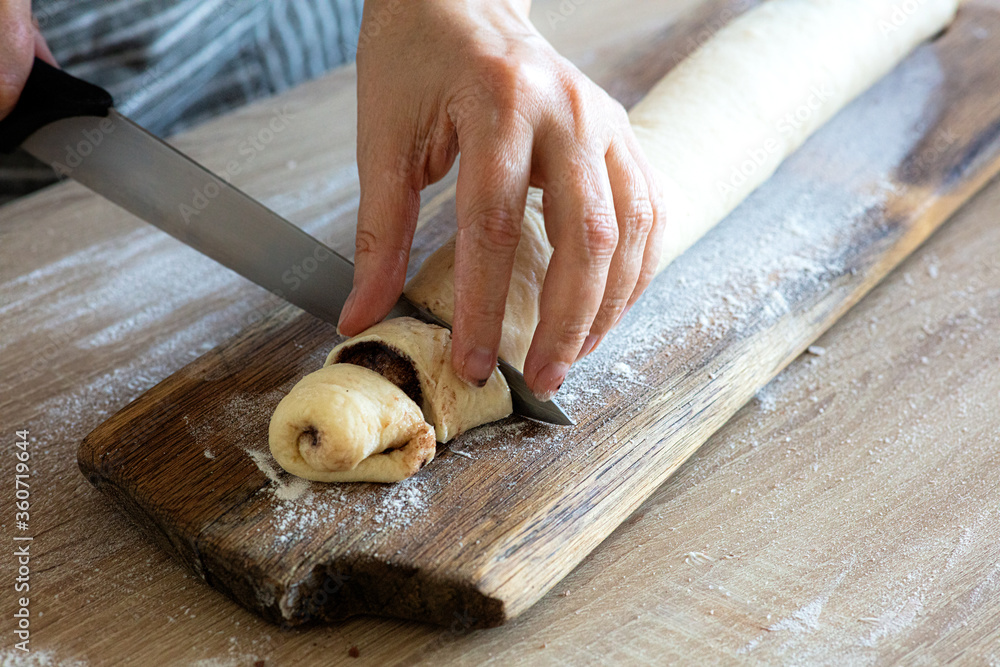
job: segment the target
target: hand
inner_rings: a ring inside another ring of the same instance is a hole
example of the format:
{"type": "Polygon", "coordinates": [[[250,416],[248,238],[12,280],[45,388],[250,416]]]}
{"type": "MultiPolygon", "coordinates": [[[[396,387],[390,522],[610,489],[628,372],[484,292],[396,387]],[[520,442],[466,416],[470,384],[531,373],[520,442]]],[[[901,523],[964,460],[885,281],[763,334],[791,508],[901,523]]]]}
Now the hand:
{"type": "Polygon", "coordinates": [[[482,385],[495,367],[506,298],[529,185],[545,189],[544,210],[547,235],[554,249],[541,294],[540,317],[523,370],[527,383],[540,398],[554,395],[573,362],[592,351],[648,285],[656,269],[663,216],[655,177],[635,139],[623,108],[555,51],[528,22],[526,0],[369,0],[365,5],[358,55],[358,160],[361,189],[354,288],[340,320],[341,332],[353,336],[384,317],[402,292],[422,188],[446,175],[460,149],[462,157],[458,178],[453,365],[465,382],[482,385]]]}
{"type": "Polygon", "coordinates": [[[36,56],[54,65],[55,61],[32,16],[30,0],[0,0],[0,119],[6,117],[15,107],[31,71],[36,56]]]}

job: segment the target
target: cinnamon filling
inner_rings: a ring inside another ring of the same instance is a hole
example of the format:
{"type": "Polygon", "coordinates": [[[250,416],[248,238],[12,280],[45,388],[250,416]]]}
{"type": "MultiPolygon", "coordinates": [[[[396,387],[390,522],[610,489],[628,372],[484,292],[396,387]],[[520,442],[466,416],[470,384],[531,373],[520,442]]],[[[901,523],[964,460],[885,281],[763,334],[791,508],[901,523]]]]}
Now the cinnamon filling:
{"type": "Polygon", "coordinates": [[[380,374],[403,391],[406,395],[418,405],[422,405],[422,393],[417,373],[412,362],[405,356],[381,343],[373,341],[363,341],[343,349],[334,360],[338,363],[343,363],[361,366],[380,374]]]}

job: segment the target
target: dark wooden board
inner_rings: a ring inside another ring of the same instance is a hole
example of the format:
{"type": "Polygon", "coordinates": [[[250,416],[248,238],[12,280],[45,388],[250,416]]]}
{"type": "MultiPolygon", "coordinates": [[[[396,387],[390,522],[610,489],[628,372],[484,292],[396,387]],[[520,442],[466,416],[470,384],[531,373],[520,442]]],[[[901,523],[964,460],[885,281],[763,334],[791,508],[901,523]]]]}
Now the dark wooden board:
{"type": "MultiPolygon", "coordinates": [[[[267,453],[266,426],[275,404],[297,379],[316,368],[337,338],[333,327],[286,307],[153,388],[90,434],[79,449],[83,474],[178,559],[219,590],[274,622],[293,625],[368,613],[468,627],[498,625],[526,610],[584,558],[752,395],[844,313],[1000,169],[1000,3],[981,1],[964,5],[959,20],[944,36],[918,50],[904,64],[831,122],[738,210],[661,275],[610,341],[573,371],[562,393],[579,426],[557,430],[512,418],[463,435],[416,477],[398,485],[306,485],[279,471],[267,453]]],[[[709,3],[710,10],[621,56],[617,78],[599,82],[630,103],[666,71],[717,16],[749,3],[709,3]]],[[[419,232],[418,254],[427,254],[454,224],[446,205],[419,232]]]]}

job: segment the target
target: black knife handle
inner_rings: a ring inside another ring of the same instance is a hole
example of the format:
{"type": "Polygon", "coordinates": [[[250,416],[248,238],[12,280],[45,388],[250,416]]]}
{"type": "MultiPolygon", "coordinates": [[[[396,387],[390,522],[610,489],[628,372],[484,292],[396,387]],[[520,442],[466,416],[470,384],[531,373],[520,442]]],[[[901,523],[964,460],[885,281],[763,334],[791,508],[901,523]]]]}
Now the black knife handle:
{"type": "Polygon", "coordinates": [[[80,116],[106,117],[113,104],[112,96],[104,89],[79,79],[36,58],[28,80],[16,106],[12,113],[0,121],[0,152],[9,153],[16,149],[33,133],[48,124],[61,119],[80,116]]]}

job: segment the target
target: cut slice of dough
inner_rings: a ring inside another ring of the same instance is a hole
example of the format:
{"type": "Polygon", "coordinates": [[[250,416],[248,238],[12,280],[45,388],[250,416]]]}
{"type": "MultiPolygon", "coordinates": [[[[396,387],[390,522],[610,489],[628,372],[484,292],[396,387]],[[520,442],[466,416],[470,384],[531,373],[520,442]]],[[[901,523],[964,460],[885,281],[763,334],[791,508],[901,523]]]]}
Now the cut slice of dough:
{"type": "MultiPolygon", "coordinates": [[[[666,231],[660,271],[728,214],[776,171],[780,164],[830,118],[899,63],[914,47],[946,27],[954,17],[960,0],[770,0],[733,21],[660,81],[630,113],[630,121],[649,161],[657,171],[667,210],[666,231]]],[[[498,374],[481,390],[460,383],[450,369],[450,333],[443,328],[411,323],[383,323],[335,349],[327,362],[349,362],[377,369],[403,390],[371,371],[353,390],[368,393],[372,401],[389,400],[381,410],[356,399],[339,414],[326,417],[343,420],[338,432],[328,421],[329,433],[343,439],[316,462],[354,460],[369,448],[373,459],[383,455],[384,447],[357,444],[399,440],[397,418],[408,424],[419,404],[441,440],[510,413],[510,395],[498,374]],[[398,430],[390,436],[377,435],[381,423],[398,430]],[[385,384],[399,392],[389,397],[385,384]]],[[[545,233],[540,190],[530,189],[504,320],[500,356],[521,369],[539,317],[539,296],[552,250],[545,233]]],[[[294,391],[280,404],[272,422],[271,451],[285,470],[313,479],[312,462],[294,458],[302,426],[320,419],[310,394],[294,391]],[[279,413],[284,426],[274,427],[279,413]]],[[[448,322],[454,318],[454,239],[429,257],[406,289],[410,298],[448,322]]],[[[414,466],[391,468],[401,480],[416,470],[414,466]]],[[[387,468],[379,467],[377,481],[395,481],[387,468]]],[[[317,373],[332,373],[351,364],[333,363],[317,373]]],[[[376,480],[363,476],[364,458],[353,471],[356,479],[376,480]]]]}
{"type": "Polygon", "coordinates": [[[334,348],[326,360],[326,367],[345,363],[364,366],[383,375],[399,387],[422,409],[425,419],[434,426],[438,442],[447,442],[470,428],[506,417],[512,413],[510,391],[501,373],[496,369],[483,388],[472,391],[455,373],[451,364],[451,338],[449,329],[409,318],[396,318],[379,324],[334,348]]]}
{"type": "Polygon", "coordinates": [[[269,443],[272,454],[283,469],[293,474],[313,481],[336,482],[356,481],[393,482],[409,477],[433,459],[437,447],[433,431],[414,402],[399,388],[374,371],[352,364],[338,364],[324,368],[303,377],[279,403],[272,416],[269,427],[269,443]]]}

